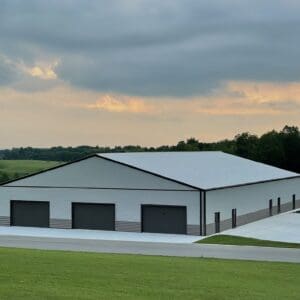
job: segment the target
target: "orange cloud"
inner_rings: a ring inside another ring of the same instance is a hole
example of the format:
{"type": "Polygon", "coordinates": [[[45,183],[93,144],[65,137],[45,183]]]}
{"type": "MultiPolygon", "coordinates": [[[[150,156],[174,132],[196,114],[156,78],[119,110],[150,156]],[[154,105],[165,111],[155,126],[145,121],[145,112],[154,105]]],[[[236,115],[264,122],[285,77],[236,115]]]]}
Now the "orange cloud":
{"type": "Polygon", "coordinates": [[[170,98],[132,97],[127,95],[111,94],[103,94],[96,91],[75,88],[57,80],[53,88],[40,90],[33,93],[15,89],[11,87],[0,87],[0,118],[1,126],[5,129],[0,136],[1,147],[27,145],[46,146],[69,143],[73,145],[94,143],[98,143],[100,137],[101,144],[121,144],[136,143],[150,145],[173,143],[178,140],[194,136],[208,141],[223,138],[230,138],[238,132],[250,131],[260,134],[268,130],[281,128],[286,124],[299,126],[300,103],[297,91],[300,84],[285,84],[246,82],[230,82],[210,95],[185,98],[170,98]],[[96,113],[99,109],[101,117],[96,113]],[[142,117],[130,117],[134,115],[142,117]],[[108,135],[107,126],[110,130],[108,135]]]}
{"type": "Polygon", "coordinates": [[[175,118],[186,119],[190,117],[196,117],[200,115],[231,116],[259,116],[263,115],[276,116],[284,116],[300,114],[300,83],[293,83],[281,84],[264,82],[260,83],[256,82],[232,81],[226,84],[221,88],[210,95],[204,96],[184,98],[166,98],[134,97],[117,94],[102,94],[95,91],[79,90],[61,83],[53,89],[33,94],[24,94],[11,90],[7,90],[1,89],[0,104],[8,101],[8,99],[27,99],[22,105],[35,102],[35,105],[44,105],[43,100],[47,105],[77,109],[97,110],[109,113],[126,114],[146,114],[161,117],[166,120],[175,118]]]}
{"type": "Polygon", "coordinates": [[[24,72],[33,77],[36,77],[45,80],[52,80],[57,79],[57,74],[55,73],[55,69],[58,65],[58,61],[57,60],[51,63],[39,63],[36,65],[32,67],[24,66],[26,65],[21,65],[21,68],[24,72]]]}
{"type": "Polygon", "coordinates": [[[157,99],[149,98],[133,98],[128,96],[108,94],[102,95],[98,101],[83,106],[90,109],[97,109],[114,113],[121,113],[150,114],[172,116],[178,116],[199,114],[224,116],[233,115],[279,115],[299,113],[300,107],[300,83],[285,84],[230,81],[219,90],[210,95],[191,98],[183,98],[179,99],[169,98],[163,98],[157,99]]]}
{"type": "Polygon", "coordinates": [[[272,103],[286,101],[291,101],[300,102],[300,82],[283,83],[265,82],[238,81],[231,81],[226,84],[226,89],[228,93],[239,95],[239,98],[243,98],[254,103],[260,104],[267,103],[272,103]]]}
{"type": "Polygon", "coordinates": [[[97,109],[106,111],[111,112],[115,112],[120,113],[124,112],[129,113],[148,113],[153,112],[153,108],[154,108],[152,104],[149,104],[143,100],[135,98],[126,97],[122,96],[118,99],[118,96],[108,95],[108,94],[103,96],[96,102],[95,103],[86,105],[87,108],[92,109],[97,109]]]}

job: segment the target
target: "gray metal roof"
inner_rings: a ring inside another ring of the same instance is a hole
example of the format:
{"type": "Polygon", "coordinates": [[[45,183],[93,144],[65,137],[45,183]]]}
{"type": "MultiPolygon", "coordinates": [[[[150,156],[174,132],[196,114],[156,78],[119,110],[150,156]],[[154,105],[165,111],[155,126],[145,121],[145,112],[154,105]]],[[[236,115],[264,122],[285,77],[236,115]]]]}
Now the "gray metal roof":
{"type": "Polygon", "coordinates": [[[211,189],[248,184],[259,182],[270,181],[300,176],[299,174],[232,155],[217,151],[201,151],[197,152],[149,152],[127,153],[102,153],[97,156],[102,157],[124,164],[187,184],[198,188],[207,190],[211,189]]]}

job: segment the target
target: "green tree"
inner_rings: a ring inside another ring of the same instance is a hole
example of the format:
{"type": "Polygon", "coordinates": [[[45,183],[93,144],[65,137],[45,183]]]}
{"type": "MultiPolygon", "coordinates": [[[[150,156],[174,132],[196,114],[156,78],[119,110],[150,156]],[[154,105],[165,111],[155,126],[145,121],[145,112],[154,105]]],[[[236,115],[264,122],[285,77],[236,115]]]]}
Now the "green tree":
{"type": "Polygon", "coordinates": [[[258,143],[258,148],[257,152],[258,156],[258,160],[264,163],[272,165],[279,167],[284,167],[286,158],[285,156],[285,152],[283,144],[281,137],[279,133],[273,130],[261,136],[258,143]]]}
{"type": "Polygon", "coordinates": [[[299,159],[300,153],[300,133],[298,127],[292,126],[285,126],[281,132],[280,133],[285,153],[285,162],[284,164],[286,169],[298,172],[300,172],[300,157],[299,159]]]}
{"type": "Polygon", "coordinates": [[[251,135],[250,133],[246,132],[235,136],[235,141],[236,147],[235,154],[242,157],[255,160],[258,158],[257,155],[257,147],[259,139],[256,135],[251,135]]]}

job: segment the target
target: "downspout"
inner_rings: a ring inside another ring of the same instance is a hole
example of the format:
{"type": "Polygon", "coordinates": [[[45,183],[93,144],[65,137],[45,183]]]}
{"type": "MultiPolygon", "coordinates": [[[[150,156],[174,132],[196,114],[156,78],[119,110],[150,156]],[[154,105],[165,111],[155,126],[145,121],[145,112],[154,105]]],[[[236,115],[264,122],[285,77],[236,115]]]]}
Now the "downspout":
{"type": "Polygon", "coordinates": [[[202,215],[203,208],[202,201],[203,203],[202,198],[203,198],[202,195],[202,191],[199,191],[199,213],[200,229],[200,236],[204,235],[203,234],[203,229],[202,218],[203,220],[202,215]]]}
{"type": "Polygon", "coordinates": [[[200,234],[201,236],[205,236],[206,234],[206,191],[200,191],[200,234]]]}
{"type": "Polygon", "coordinates": [[[204,198],[203,199],[203,236],[206,236],[206,191],[204,191],[203,194],[204,198]]]}

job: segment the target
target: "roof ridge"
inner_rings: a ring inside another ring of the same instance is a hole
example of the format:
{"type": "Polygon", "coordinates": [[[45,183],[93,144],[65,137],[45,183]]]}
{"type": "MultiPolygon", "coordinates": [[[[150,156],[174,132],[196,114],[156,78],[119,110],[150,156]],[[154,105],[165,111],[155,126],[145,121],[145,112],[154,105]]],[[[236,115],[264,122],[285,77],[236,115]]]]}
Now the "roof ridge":
{"type": "Polygon", "coordinates": [[[203,150],[205,151],[198,150],[200,151],[146,151],[128,152],[99,152],[95,154],[98,155],[104,155],[124,154],[136,154],[134,155],[141,154],[163,154],[178,153],[182,154],[191,153],[222,153],[227,154],[227,153],[220,150],[203,150]]]}

